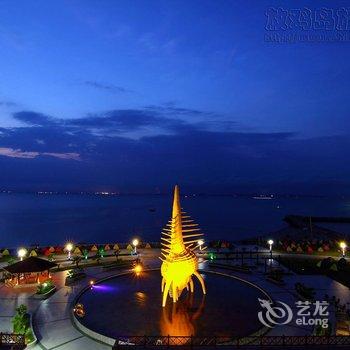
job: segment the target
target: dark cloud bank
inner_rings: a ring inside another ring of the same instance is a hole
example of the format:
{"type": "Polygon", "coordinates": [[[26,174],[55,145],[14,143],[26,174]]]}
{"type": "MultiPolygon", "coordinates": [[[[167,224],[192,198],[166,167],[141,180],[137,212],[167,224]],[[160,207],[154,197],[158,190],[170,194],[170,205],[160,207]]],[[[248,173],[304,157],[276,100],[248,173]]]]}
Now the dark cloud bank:
{"type": "Polygon", "coordinates": [[[16,112],[13,117],[23,123],[23,127],[11,128],[0,128],[0,187],[22,190],[110,190],[138,192],[167,191],[175,183],[180,183],[186,190],[217,193],[230,192],[268,192],[316,194],[349,194],[350,165],[348,161],[350,148],[350,138],[340,136],[324,138],[302,139],[291,133],[246,133],[234,131],[234,123],[219,120],[209,114],[194,110],[176,107],[170,104],[159,107],[153,106],[132,110],[114,110],[98,115],[91,115],[76,119],[59,119],[31,111],[16,112]]]}

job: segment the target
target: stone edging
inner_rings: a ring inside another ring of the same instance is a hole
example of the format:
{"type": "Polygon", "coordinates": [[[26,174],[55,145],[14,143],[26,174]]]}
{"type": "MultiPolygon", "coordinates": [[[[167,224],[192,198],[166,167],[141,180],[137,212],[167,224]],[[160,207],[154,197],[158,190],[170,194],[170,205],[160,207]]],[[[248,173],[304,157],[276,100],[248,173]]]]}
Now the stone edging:
{"type": "Polygon", "coordinates": [[[48,298],[56,292],[56,286],[55,286],[52,288],[47,292],[43,294],[40,294],[36,293],[33,295],[34,299],[43,300],[47,299],[48,298]]]}
{"type": "Polygon", "coordinates": [[[34,331],[33,324],[33,318],[31,313],[29,313],[30,320],[29,322],[30,326],[34,339],[31,343],[27,344],[27,348],[29,348],[33,346],[37,343],[37,339],[36,335],[34,331]]]}

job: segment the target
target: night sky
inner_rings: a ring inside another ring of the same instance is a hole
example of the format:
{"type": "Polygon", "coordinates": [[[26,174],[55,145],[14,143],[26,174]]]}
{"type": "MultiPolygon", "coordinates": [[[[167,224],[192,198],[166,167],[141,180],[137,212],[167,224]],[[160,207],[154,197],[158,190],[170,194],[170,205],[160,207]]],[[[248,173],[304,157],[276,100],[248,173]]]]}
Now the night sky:
{"type": "Polygon", "coordinates": [[[338,8],[350,6],[348,1],[270,1],[261,0],[203,1],[76,1],[25,1],[0,0],[0,189],[25,190],[100,190],[142,192],[165,191],[178,182],[188,191],[223,193],[238,192],[328,194],[350,194],[350,41],[277,43],[265,41],[268,8],[338,8]]]}

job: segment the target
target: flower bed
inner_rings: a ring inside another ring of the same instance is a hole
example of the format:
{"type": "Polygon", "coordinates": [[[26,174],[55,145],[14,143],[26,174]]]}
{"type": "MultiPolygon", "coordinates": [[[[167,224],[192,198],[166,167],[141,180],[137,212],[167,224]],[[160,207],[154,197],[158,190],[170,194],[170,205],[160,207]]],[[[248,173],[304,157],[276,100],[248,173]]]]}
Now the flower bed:
{"type": "Polygon", "coordinates": [[[56,290],[56,288],[52,281],[53,280],[47,280],[40,284],[38,285],[36,294],[33,296],[37,299],[45,299],[52,295],[56,290]]]}

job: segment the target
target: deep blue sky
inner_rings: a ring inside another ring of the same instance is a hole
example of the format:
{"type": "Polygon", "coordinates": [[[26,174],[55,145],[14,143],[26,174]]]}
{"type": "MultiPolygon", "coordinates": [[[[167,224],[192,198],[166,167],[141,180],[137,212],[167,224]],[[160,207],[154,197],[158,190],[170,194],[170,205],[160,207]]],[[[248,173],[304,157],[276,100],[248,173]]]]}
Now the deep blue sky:
{"type": "MultiPolygon", "coordinates": [[[[93,190],[148,191],[167,188],[177,181],[190,190],[284,192],[323,193],[350,193],[349,134],[350,42],[318,42],[272,43],[265,40],[266,11],[271,7],[296,8],[296,1],[237,0],[233,1],[22,1],[0,0],[0,189],[89,189],[93,190]]],[[[297,7],[337,9],[350,4],[345,1],[313,1],[297,1],[297,7]]]]}

